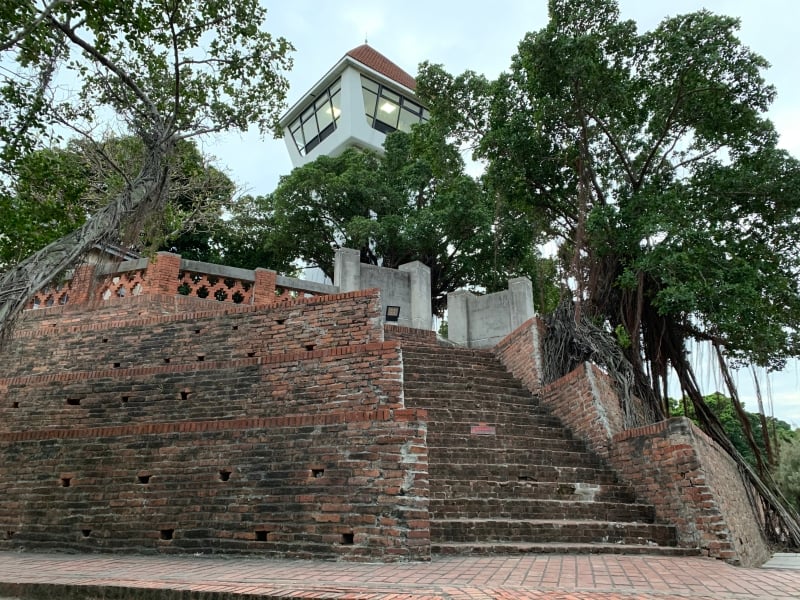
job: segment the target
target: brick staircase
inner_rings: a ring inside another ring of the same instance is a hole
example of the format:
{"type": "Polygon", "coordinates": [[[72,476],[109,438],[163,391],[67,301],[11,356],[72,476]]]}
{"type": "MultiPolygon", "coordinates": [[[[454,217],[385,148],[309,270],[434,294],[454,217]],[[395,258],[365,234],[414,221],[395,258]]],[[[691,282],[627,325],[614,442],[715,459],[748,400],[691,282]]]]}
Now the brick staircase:
{"type": "Polygon", "coordinates": [[[654,512],[650,506],[637,503],[631,490],[617,479],[616,474],[540,405],[537,398],[522,386],[490,352],[437,346],[416,341],[403,341],[405,406],[428,409],[428,431],[432,552],[443,554],[522,552],[619,553],[690,555],[699,553],[696,549],[677,548],[674,526],[654,523],[654,512]]]}

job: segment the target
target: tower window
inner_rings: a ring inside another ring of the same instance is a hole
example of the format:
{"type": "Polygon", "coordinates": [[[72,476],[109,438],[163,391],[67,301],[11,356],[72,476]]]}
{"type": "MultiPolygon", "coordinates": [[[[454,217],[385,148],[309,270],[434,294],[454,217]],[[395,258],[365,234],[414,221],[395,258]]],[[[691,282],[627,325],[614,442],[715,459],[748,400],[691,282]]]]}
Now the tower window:
{"type": "Polygon", "coordinates": [[[388,133],[398,130],[410,132],[412,125],[427,121],[429,117],[428,111],[417,103],[405,97],[362,75],[361,78],[366,120],[371,127],[384,133],[388,133]]]}
{"type": "Polygon", "coordinates": [[[341,112],[341,80],[337,79],[328,89],[321,93],[313,103],[306,108],[298,118],[289,125],[289,131],[301,155],[306,155],[336,129],[341,112]]]}

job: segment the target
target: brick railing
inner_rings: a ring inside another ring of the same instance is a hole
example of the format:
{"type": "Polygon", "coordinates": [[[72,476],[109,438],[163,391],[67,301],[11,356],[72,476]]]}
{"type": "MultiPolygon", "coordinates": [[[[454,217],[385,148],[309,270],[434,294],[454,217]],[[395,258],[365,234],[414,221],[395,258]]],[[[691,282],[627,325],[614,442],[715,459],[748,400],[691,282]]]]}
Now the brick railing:
{"type": "Polygon", "coordinates": [[[179,295],[236,304],[251,305],[270,304],[299,297],[315,296],[337,293],[338,287],[278,275],[275,271],[261,268],[250,270],[183,259],[179,255],[160,251],[155,258],[129,261],[107,268],[84,264],[76,268],[71,277],[57,284],[49,285],[37,293],[28,305],[30,309],[46,308],[51,306],[84,304],[89,302],[100,303],[114,299],[148,294],[179,295]]]}

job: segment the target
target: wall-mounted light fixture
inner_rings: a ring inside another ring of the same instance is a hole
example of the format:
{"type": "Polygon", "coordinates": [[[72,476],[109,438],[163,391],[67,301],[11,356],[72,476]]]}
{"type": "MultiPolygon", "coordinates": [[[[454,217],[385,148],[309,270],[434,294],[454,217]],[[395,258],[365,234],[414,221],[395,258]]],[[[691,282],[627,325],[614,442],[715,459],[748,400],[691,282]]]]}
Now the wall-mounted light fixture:
{"type": "Polygon", "coordinates": [[[394,306],[390,305],[386,307],[385,318],[385,322],[397,322],[399,319],[400,310],[400,306],[394,306]]]}

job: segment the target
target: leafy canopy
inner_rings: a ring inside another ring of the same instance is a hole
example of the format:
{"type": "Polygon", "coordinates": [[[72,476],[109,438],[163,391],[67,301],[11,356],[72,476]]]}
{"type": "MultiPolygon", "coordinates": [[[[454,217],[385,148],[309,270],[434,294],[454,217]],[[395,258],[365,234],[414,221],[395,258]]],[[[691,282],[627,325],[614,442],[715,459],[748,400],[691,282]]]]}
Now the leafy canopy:
{"type": "MultiPolygon", "coordinates": [[[[270,257],[272,268],[291,270],[299,261],[318,268],[332,278],[335,250],[340,247],[360,248],[363,262],[394,268],[417,259],[430,267],[434,310],[443,311],[446,293],[462,287],[482,286],[492,291],[506,286],[508,277],[528,275],[551,303],[553,292],[549,282],[553,269],[540,260],[526,215],[514,210],[498,210],[493,198],[481,182],[466,174],[460,154],[432,129],[420,125],[410,134],[398,132],[387,136],[384,156],[351,148],[335,158],[323,156],[283,177],[277,189],[268,196],[256,199],[262,255],[270,257]]],[[[245,230],[252,239],[252,211],[244,211],[245,230]]],[[[235,231],[240,222],[236,216],[230,224],[235,231]]],[[[235,251],[238,243],[228,240],[230,250],[235,251]]]]}

